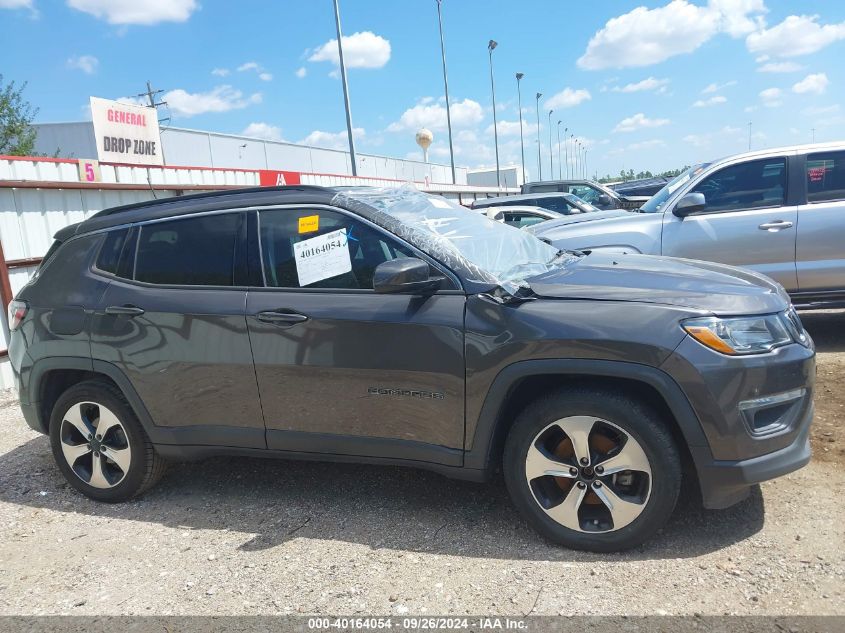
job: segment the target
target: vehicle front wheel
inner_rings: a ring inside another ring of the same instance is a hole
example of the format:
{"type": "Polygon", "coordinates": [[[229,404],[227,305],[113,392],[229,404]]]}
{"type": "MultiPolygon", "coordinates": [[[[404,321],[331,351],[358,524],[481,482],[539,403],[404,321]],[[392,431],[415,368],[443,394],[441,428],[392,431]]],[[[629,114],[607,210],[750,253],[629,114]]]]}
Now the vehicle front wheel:
{"type": "Polygon", "coordinates": [[[657,531],[671,515],[679,494],[682,470],[678,450],[666,423],[654,408],[634,398],[610,391],[582,388],[568,388],[554,392],[529,404],[517,418],[506,441],[503,464],[506,484],[515,505],[534,527],[550,540],[573,549],[601,552],[619,551],[639,545],[657,531]]]}
{"type": "Polygon", "coordinates": [[[140,494],[156,483],[164,472],[165,462],[155,451],[134,412],[118,389],[106,382],[91,380],[72,386],[59,397],[52,411],[49,430],[53,455],[66,480],[75,488],[92,499],[107,502],[121,502],[140,494]]]}

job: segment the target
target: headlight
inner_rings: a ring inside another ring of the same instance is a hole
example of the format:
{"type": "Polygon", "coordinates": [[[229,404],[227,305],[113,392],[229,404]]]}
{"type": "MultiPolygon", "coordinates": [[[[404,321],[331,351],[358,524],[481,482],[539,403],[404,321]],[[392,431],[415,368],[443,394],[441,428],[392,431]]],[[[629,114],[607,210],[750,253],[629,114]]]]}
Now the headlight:
{"type": "Polygon", "coordinates": [[[763,315],[761,316],[726,318],[710,317],[689,319],[681,323],[684,330],[699,342],[716,351],[729,355],[738,355],[755,354],[768,352],[777,347],[792,343],[795,339],[786,326],[783,315],[763,315]]]}

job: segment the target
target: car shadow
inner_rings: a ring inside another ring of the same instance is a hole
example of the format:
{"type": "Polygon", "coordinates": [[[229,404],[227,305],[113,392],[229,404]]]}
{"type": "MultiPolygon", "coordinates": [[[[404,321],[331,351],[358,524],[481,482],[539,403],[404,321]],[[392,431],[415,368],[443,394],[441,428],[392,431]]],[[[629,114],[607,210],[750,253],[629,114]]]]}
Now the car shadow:
{"type": "MultiPolygon", "coordinates": [[[[536,560],[603,560],[613,556],[570,551],[546,542],[515,512],[502,482],[480,484],[451,480],[433,473],[406,468],[248,458],[218,458],[172,465],[160,483],[143,497],[123,504],[101,504],[83,497],[64,481],[53,461],[47,437],[35,438],[0,457],[0,472],[7,474],[0,492],[0,501],[57,511],[160,524],[179,529],[225,530],[256,535],[239,547],[247,551],[268,550],[297,537],[358,543],[373,548],[473,557],[536,560]]],[[[617,556],[622,560],[696,557],[728,546],[758,533],[764,523],[764,502],[759,487],[755,487],[750,498],[725,511],[706,511],[686,494],[667,526],[643,546],[617,556]]]]}
{"type": "Polygon", "coordinates": [[[843,327],[845,327],[845,310],[827,310],[823,311],[800,311],[800,317],[805,329],[809,332],[815,343],[818,352],[840,352],[845,351],[845,336],[843,336],[843,327]]]}

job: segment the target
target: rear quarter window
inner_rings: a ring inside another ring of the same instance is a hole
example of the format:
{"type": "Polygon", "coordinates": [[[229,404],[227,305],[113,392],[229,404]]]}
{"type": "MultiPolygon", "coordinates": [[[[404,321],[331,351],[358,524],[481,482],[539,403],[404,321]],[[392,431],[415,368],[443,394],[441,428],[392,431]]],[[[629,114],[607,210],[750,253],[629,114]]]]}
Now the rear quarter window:
{"type": "Polygon", "coordinates": [[[807,202],[815,202],[845,200],[845,152],[828,152],[808,155],[806,169],[807,193],[807,202]]]}

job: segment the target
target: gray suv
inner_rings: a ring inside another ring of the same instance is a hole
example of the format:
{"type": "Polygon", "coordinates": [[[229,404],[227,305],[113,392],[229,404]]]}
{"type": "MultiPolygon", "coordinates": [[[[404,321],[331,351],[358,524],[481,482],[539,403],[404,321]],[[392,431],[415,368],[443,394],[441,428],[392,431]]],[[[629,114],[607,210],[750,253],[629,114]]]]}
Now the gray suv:
{"type": "Polygon", "coordinates": [[[747,496],[751,484],[799,469],[810,459],[808,433],[813,411],[814,348],[781,287],[762,275],[721,265],[649,257],[562,252],[528,234],[441,199],[410,190],[334,189],[301,186],[233,191],[176,198],[109,209],[60,231],[40,268],[10,306],[11,357],[26,422],[48,436],[57,465],[71,486],[97,501],[120,502],[148,490],[164,472],[166,461],[232,455],[370,462],[426,468],[454,478],[483,481],[500,469],[515,505],[540,533],[569,547],[605,552],[632,547],[654,534],[672,513],[684,479],[700,491],[706,508],[723,508],[747,496]]]}
{"type": "Polygon", "coordinates": [[[806,307],[845,306],[845,143],[831,143],[751,152],[692,167],[672,181],[641,207],[640,212],[622,217],[571,224],[548,222],[531,227],[536,236],[560,248],[653,254],[704,260],[747,267],[771,277],[784,286],[796,304],[806,307]]]}

